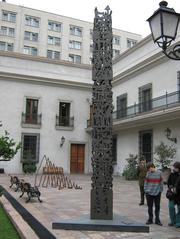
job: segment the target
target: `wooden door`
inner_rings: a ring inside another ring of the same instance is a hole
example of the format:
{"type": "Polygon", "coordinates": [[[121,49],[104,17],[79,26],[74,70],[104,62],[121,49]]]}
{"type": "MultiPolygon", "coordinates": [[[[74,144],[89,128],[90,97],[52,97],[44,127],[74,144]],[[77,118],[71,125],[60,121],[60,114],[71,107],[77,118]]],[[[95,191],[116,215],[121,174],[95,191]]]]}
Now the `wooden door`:
{"type": "Polygon", "coordinates": [[[71,144],[71,154],[70,171],[72,173],[82,173],[80,174],[84,173],[84,166],[85,150],[85,145],[83,144],[71,144]]]}

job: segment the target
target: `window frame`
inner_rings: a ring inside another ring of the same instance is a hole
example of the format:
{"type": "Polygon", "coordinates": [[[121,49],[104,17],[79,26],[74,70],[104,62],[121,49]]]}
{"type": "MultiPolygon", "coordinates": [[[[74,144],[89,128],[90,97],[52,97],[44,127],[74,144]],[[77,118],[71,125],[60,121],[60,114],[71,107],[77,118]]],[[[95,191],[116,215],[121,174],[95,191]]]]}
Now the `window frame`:
{"type": "Polygon", "coordinates": [[[21,152],[21,162],[33,162],[38,163],[39,161],[40,145],[40,133],[27,133],[23,132],[21,135],[21,141],[22,145],[21,152]],[[26,159],[24,159],[24,137],[27,136],[36,136],[36,156],[35,160],[30,160],[30,161],[26,159]]]}
{"type": "Polygon", "coordinates": [[[47,58],[50,59],[56,60],[60,60],[61,56],[61,52],[60,51],[56,51],[47,49],[47,58]],[[58,52],[59,56],[60,57],[55,57],[55,56],[58,52]],[[51,53],[51,56],[48,57],[48,53],[51,53]]]}
{"type": "Polygon", "coordinates": [[[7,10],[2,10],[2,21],[6,21],[15,23],[16,21],[16,17],[17,13],[16,12],[6,11],[7,10]],[[7,13],[7,19],[4,15],[4,13],[7,13]],[[12,17],[13,15],[13,19],[12,17]]]}
{"type": "Polygon", "coordinates": [[[62,30],[62,23],[61,22],[57,22],[52,20],[48,20],[48,29],[50,31],[61,32],[62,30]],[[59,30],[57,29],[59,28],[55,27],[55,25],[59,25],[60,26],[59,30]],[[50,26],[49,28],[50,24],[51,22],[53,27],[51,28],[50,26]]]}
{"type": "Polygon", "coordinates": [[[69,60],[70,62],[74,63],[81,64],[81,55],[71,54],[70,52],[69,56],[69,60]],[[73,58],[72,62],[70,59],[71,56],[73,58]],[[79,57],[80,61],[75,60],[79,57]]]}
{"type": "Polygon", "coordinates": [[[38,49],[35,47],[24,45],[23,52],[23,54],[29,55],[33,56],[37,56],[38,54],[38,49]],[[25,53],[25,48],[27,48],[30,53],[25,53]],[[33,52],[34,49],[36,49],[36,54],[34,55],[33,52]]]}
{"type": "Polygon", "coordinates": [[[0,46],[2,42],[3,44],[4,42],[4,47],[5,45],[4,49],[0,49],[0,51],[7,51],[11,52],[14,51],[14,43],[7,42],[1,41],[0,42],[0,46]],[[11,49],[11,50],[10,51],[10,49],[11,49]]]}
{"type": "Polygon", "coordinates": [[[25,25],[28,26],[39,28],[40,26],[40,18],[28,15],[25,15],[25,25]],[[27,19],[28,17],[29,19],[30,20],[27,19]]]}
{"type": "Polygon", "coordinates": [[[79,36],[77,37],[82,37],[83,32],[83,28],[78,26],[70,25],[70,35],[79,36]]]}

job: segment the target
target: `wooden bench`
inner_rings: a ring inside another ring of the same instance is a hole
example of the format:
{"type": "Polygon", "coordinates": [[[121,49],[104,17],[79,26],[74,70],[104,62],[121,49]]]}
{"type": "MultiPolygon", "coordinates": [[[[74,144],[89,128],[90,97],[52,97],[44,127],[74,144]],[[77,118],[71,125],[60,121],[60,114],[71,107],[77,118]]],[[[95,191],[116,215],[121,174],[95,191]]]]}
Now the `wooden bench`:
{"type": "Polygon", "coordinates": [[[39,202],[43,202],[42,201],[40,198],[41,193],[40,192],[38,188],[39,187],[34,186],[34,187],[30,185],[32,184],[25,182],[21,182],[21,188],[22,194],[19,196],[21,197],[25,194],[23,193],[27,193],[28,199],[26,201],[27,204],[31,199],[33,197],[37,197],[39,201],[39,202]]]}

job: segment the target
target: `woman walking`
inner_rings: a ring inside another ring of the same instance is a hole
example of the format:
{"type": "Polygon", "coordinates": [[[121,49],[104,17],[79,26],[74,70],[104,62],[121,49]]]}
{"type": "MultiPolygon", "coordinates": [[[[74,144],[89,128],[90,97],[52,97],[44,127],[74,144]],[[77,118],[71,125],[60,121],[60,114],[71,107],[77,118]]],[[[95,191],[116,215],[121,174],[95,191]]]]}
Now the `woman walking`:
{"type": "Polygon", "coordinates": [[[169,226],[175,226],[178,228],[180,228],[180,162],[175,162],[173,166],[173,171],[170,175],[167,182],[168,188],[171,192],[174,192],[173,196],[170,198],[169,199],[169,205],[168,203],[169,211],[169,215],[170,221],[169,226]]]}

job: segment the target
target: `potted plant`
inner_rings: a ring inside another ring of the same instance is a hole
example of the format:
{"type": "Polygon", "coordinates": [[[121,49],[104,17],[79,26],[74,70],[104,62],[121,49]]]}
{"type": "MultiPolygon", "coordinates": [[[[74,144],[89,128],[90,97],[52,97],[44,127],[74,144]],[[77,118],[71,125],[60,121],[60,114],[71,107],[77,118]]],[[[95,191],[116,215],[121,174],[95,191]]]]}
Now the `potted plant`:
{"type": "Polygon", "coordinates": [[[167,145],[163,142],[159,142],[161,143],[155,147],[155,149],[154,154],[158,156],[156,157],[155,158],[155,163],[158,168],[163,172],[163,178],[165,182],[166,182],[169,175],[171,171],[170,166],[170,165],[175,157],[176,155],[176,151],[177,151],[175,146],[173,145],[167,145]]]}

